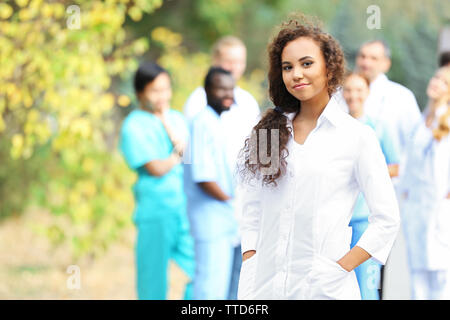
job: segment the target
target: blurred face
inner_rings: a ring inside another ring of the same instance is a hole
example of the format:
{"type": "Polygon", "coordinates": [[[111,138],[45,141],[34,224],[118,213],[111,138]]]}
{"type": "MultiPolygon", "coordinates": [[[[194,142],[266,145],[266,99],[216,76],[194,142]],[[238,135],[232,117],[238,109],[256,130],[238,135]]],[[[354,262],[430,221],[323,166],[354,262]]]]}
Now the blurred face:
{"type": "Polygon", "coordinates": [[[385,51],[384,46],[380,43],[374,42],[376,43],[367,44],[361,47],[356,60],[356,66],[359,72],[363,73],[371,82],[376,79],[376,77],[382,73],[388,72],[390,65],[390,59],[385,56],[385,51]]]}
{"type": "Polygon", "coordinates": [[[427,94],[430,99],[436,100],[440,98],[445,94],[448,93],[448,92],[450,85],[445,78],[442,70],[439,70],[430,80],[427,89],[427,94]]]}
{"type": "Polygon", "coordinates": [[[288,92],[300,101],[306,101],[327,90],[327,79],[326,64],[321,50],[318,44],[312,39],[305,37],[301,37],[289,42],[282,51],[281,59],[282,67],[282,78],[288,92]]]}
{"type": "Polygon", "coordinates": [[[214,65],[222,68],[232,73],[234,79],[237,81],[241,78],[245,70],[246,66],[246,51],[245,47],[239,46],[228,46],[220,49],[220,53],[218,57],[215,58],[214,65]]]}
{"type": "Polygon", "coordinates": [[[364,103],[369,94],[369,87],[366,81],[362,77],[355,75],[350,75],[345,81],[343,87],[343,96],[349,108],[350,114],[354,115],[363,113],[363,109],[364,103]]]}
{"type": "Polygon", "coordinates": [[[234,102],[234,91],[235,83],[233,77],[229,75],[217,73],[213,76],[211,86],[206,91],[208,102],[210,106],[217,110],[222,111],[228,110],[234,102]]]}
{"type": "Polygon", "coordinates": [[[170,108],[170,102],[172,94],[170,79],[169,75],[166,73],[161,73],[150,83],[147,84],[142,92],[139,94],[140,100],[143,106],[150,111],[155,112],[162,112],[170,108]]]}

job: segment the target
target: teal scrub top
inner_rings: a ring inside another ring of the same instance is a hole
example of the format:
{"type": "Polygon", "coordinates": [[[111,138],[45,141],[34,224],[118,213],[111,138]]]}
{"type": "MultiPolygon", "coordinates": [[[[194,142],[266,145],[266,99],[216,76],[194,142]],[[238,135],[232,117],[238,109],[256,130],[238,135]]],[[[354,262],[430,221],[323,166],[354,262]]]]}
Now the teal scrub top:
{"type": "MultiPolygon", "coordinates": [[[[120,136],[120,149],[129,167],[137,173],[138,177],[133,187],[136,204],[133,219],[135,223],[149,221],[162,218],[162,214],[179,213],[185,213],[186,199],[183,187],[183,168],[181,164],[175,166],[166,174],[160,177],[150,175],[143,165],[155,159],[166,159],[171,154],[173,147],[168,135],[160,120],[149,112],[138,109],[131,112],[125,119],[122,125],[120,136]]],[[[167,123],[178,137],[188,139],[188,129],[182,114],[174,110],[168,109],[166,116],[167,123]]]]}
{"type": "MultiPolygon", "coordinates": [[[[378,139],[387,164],[398,164],[400,160],[399,155],[389,130],[387,126],[380,121],[376,121],[366,116],[359,119],[361,122],[371,127],[375,132],[378,139]]],[[[352,216],[352,218],[350,223],[363,220],[367,220],[370,212],[366,202],[362,193],[360,193],[357,199],[352,216]]]]}

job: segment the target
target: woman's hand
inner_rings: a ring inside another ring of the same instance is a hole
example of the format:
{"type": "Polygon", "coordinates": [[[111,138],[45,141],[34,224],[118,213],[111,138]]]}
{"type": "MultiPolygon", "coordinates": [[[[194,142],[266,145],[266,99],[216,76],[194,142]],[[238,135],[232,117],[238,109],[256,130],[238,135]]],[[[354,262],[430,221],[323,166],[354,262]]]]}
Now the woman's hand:
{"type": "Polygon", "coordinates": [[[242,263],[243,262],[248,259],[252,257],[255,253],[256,255],[256,251],[254,250],[250,250],[243,253],[242,263]]]}
{"type": "Polygon", "coordinates": [[[164,113],[159,113],[154,115],[160,120],[168,135],[171,142],[174,147],[174,152],[176,152],[181,158],[183,155],[184,151],[186,147],[186,142],[183,140],[178,138],[171,128],[167,123],[164,113]]]}
{"type": "Polygon", "coordinates": [[[174,146],[173,151],[178,154],[179,157],[182,158],[186,147],[186,145],[185,141],[181,140],[177,140],[173,141],[173,143],[174,146]]]}

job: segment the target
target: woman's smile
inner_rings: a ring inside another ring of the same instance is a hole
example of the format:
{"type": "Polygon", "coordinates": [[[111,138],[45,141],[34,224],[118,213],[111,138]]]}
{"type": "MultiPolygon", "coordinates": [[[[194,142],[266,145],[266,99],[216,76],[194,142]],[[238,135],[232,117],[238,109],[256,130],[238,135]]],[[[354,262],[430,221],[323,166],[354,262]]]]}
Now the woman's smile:
{"type": "Polygon", "coordinates": [[[299,90],[303,89],[308,86],[309,86],[309,84],[303,83],[295,85],[294,85],[293,89],[295,90],[299,90]]]}

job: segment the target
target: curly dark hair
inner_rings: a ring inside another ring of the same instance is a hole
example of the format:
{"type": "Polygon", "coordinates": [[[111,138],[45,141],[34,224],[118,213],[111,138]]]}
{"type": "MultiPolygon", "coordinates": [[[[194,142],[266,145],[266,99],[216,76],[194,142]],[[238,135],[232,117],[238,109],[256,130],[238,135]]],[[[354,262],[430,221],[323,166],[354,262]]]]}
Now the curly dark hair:
{"type": "Polygon", "coordinates": [[[327,75],[327,90],[330,97],[342,84],[345,73],[345,60],[343,51],[339,43],[329,34],[323,31],[320,21],[297,13],[292,19],[281,24],[279,32],[268,46],[269,64],[269,70],[268,74],[270,99],[277,108],[267,110],[260,121],[253,129],[256,134],[256,139],[247,138],[240,154],[241,159],[238,169],[244,181],[256,177],[261,178],[263,185],[277,185],[276,180],[283,176],[286,170],[287,163],[286,159],[288,155],[287,144],[291,136],[291,131],[287,124],[287,117],[282,112],[292,113],[300,110],[301,102],[288,92],[282,78],[282,72],[281,57],[283,50],[288,43],[301,37],[306,37],[315,41],[319,46],[324,57],[327,75]],[[279,137],[279,158],[278,170],[269,174],[263,174],[261,169],[271,167],[271,163],[264,164],[259,158],[259,142],[262,137],[259,129],[267,129],[267,154],[272,149],[271,130],[278,129],[279,137]],[[256,152],[258,161],[251,161],[251,155],[256,152]]]}

